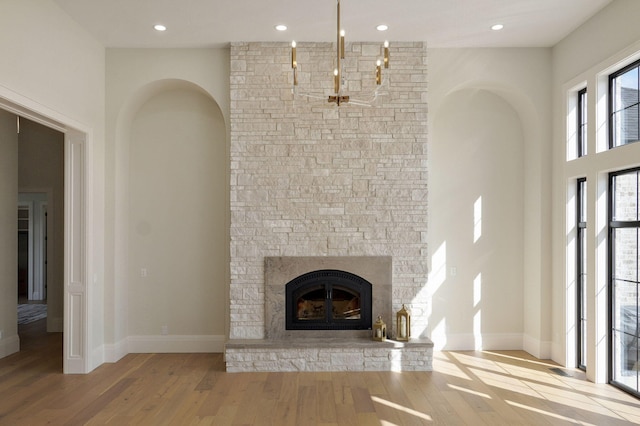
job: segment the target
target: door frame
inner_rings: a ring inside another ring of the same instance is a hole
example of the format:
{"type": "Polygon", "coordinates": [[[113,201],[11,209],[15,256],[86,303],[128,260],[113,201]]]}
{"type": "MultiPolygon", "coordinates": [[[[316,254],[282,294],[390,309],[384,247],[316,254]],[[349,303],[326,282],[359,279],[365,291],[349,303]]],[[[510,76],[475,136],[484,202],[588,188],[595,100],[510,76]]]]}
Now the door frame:
{"type": "Polygon", "coordinates": [[[93,214],[91,193],[92,177],[92,170],[90,166],[92,133],[90,128],[31,99],[16,93],[0,85],[0,108],[17,115],[64,133],[65,182],[64,207],[64,230],[63,331],[63,374],[84,374],[92,370],[89,332],[92,322],[89,313],[91,290],[87,284],[93,270],[91,236],[93,214]]]}

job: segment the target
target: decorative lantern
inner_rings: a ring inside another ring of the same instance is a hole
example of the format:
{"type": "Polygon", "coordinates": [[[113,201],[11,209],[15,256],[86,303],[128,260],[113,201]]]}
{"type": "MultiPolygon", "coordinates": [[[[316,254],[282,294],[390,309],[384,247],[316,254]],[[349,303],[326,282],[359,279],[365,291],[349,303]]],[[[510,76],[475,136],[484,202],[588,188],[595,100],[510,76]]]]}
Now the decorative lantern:
{"type": "Polygon", "coordinates": [[[381,316],[378,316],[377,320],[373,325],[373,335],[372,337],[374,341],[385,341],[387,336],[386,324],[383,321],[381,316]]]}
{"type": "Polygon", "coordinates": [[[396,336],[396,340],[401,341],[409,341],[410,337],[410,314],[405,307],[403,303],[402,309],[397,312],[396,324],[397,328],[396,336]]]}

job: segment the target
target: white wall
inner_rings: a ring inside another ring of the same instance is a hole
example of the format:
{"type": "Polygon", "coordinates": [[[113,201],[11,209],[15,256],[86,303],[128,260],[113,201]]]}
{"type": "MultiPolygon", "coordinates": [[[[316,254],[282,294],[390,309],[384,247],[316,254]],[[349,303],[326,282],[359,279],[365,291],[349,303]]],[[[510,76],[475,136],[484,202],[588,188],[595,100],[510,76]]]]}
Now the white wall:
{"type": "Polygon", "coordinates": [[[101,362],[100,350],[103,339],[103,305],[102,300],[105,253],[104,248],[104,100],[104,48],[54,3],[49,0],[2,0],[0,4],[0,53],[3,63],[0,79],[0,102],[29,111],[80,131],[80,137],[86,138],[87,195],[89,194],[86,229],[91,241],[85,249],[89,255],[82,270],[85,277],[91,277],[88,304],[86,308],[89,318],[88,341],[82,341],[88,351],[97,353],[84,353],[86,362],[85,369],[90,370],[101,362]]]}
{"type": "Polygon", "coordinates": [[[432,297],[433,312],[430,322],[434,344],[445,349],[502,348],[525,349],[537,356],[544,357],[548,355],[550,336],[548,234],[550,203],[547,187],[549,170],[549,142],[550,114],[548,110],[551,62],[550,49],[429,49],[429,160],[430,164],[429,219],[430,274],[428,290],[432,297]],[[475,208],[481,196],[481,209],[475,208]]]}
{"type": "Polygon", "coordinates": [[[0,50],[3,60],[3,71],[0,77],[0,86],[31,99],[54,112],[84,124],[94,130],[96,139],[100,141],[103,129],[104,101],[104,48],[90,36],[51,0],[3,0],[0,4],[0,50]]]}
{"type": "Polygon", "coordinates": [[[576,333],[574,256],[575,218],[573,211],[576,177],[587,177],[587,262],[588,332],[587,377],[598,382],[606,382],[607,378],[607,238],[607,212],[606,205],[608,172],[640,165],[640,144],[633,144],[611,150],[602,149],[607,145],[606,106],[607,76],[611,72],[640,57],[640,28],[637,24],[637,18],[640,14],[640,2],[633,0],[616,0],[553,48],[553,178],[553,323],[553,359],[568,366],[576,366],[576,333]],[[588,155],[579,159],[570,160],[568,142],[571,138],[567,115],[577,90],[584,87],[588,89],[588,155]]]}

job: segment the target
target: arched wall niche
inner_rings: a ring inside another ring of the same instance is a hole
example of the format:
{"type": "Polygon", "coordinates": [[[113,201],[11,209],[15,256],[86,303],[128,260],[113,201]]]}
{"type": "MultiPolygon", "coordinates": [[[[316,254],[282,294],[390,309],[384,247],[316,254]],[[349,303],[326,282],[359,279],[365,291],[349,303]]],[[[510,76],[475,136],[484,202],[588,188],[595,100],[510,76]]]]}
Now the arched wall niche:
{"type": "Polygon", "coordinates": [[[140,87],[123,103],[118,115],[115,133],[115,217],[113,313],[113,352],[106,354],[106,360],[116,360],[131,352],[175,352],[222,351],[226,333],[228,241],[227,220],[227,129],[222,111],[212,95],[195,83],[179,79],[164,79],[151,82],[140,87]]]}
{"type": "Polygon", "coordinates": [[[444,274],[431,273],[429,285],[433,308],[429,323],[433,342],[447,349],[498,348],[524,349],[537,356],[545,354],[545,345],[550,339],[550,289],[543,285],[549,270],[541,251],[545,243],[541,230],[549,225],[542,209],[546,208],[539,198],[541,186],[550,184],[540,177],[546,142],[539,115],[533,103],[520,89],[491,81],[467,81],[445,92],[430,109],[432,115],[429,147],[430,175],[430,223],[431,271],[437,271],[444,266],[444,274]],[[466,300],[465,318],[448,314],[436,306],[453,306],[439,301],[459,297],[466,300]],[[465,136],[481,145],[467,144],[459,140],[465,136]],[[458,223],[448,224],[453,214],[458,217],[458,223]],[[502,225],[504,234],[492,237],[490,233],[499,232],[502,225]],[[458,323],[447,323],[447,317],[455,318],[458,323]],[[464,194],[464,200],[457,199],[459,194],[464,194]],[[541,315],[544,307],[549,315],[541,315]]]}

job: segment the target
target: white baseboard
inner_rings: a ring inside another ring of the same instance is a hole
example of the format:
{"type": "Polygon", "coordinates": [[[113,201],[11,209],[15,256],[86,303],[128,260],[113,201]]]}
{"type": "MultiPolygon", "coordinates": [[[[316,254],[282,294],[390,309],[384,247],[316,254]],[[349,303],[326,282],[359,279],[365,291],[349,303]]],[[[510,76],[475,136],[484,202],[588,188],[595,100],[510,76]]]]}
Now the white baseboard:
{"type": "Polygon", "coordinates": [[[552,355],[552,342],[547,342],[539,340],[525,334],[523,337],[523,348],[525,351],[539,359],[551,359],[552,355]]]}
{"type": "Polygon", "coordinates": [[[482,334],[479,337],[471,333],[465,333],[463,334],[447,334],[439,338],[434,336],[431,340],[434,342],[434,350],[440,351],[457,350],[523,350],[523,335],[519,333],[502,333],[482,334]]]}
{"type": "Polygon", "coordinates": [[[18,335],[8,337],[0,340],[0,358],[3,358],[19,351],[20,349],[20,340],[18,335]]]}
{"type": "Polygon", "coordinates": [[[104,362],[114,363],[118,361],[127,355],[127,339],[125,338],[113,344],[104,344],[104,362]]]}
{"type": "Polygon", "coordinates": [[[226,337],[222,335],[161,335],[157,336],[129,336],[127,340],[128,353],[223,353],[226,337]]]}

